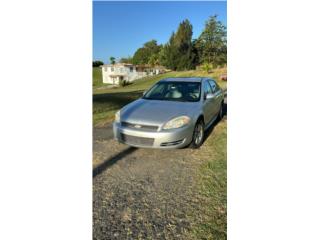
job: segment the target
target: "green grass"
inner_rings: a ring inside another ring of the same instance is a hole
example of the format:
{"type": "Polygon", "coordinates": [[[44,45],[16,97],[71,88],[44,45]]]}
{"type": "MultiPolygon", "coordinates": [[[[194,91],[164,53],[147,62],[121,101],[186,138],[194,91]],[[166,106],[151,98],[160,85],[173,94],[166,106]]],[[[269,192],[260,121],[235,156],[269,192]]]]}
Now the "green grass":
{"type": "MultiPolygon", "coordinates": [[[[102,79],[101,81],[101,85],[94,85],[93,92],[93,122],[94,126],[102,126],[112,121],[115,112],[127,104],[142,96],[143,92],[161,79],[171,77],[211,77],[217,80],[219,85],[223,88],[226,88],[226,82],[218,80],[221,73],[225,73],[227,69],[218,69],[213,71],[213,73],[207,73],[203,71],[198,70],[175,72],[170,72],[150,77],[146,77],[135,81],[131,84],[127,86],[109,89],[95,88],[102,85],[102,79]]],[[[99,70],[101,74],[101,69],[93,69],[93,75],[98,75],[99,70]]]]}
{"type": "Polygon", "coordinates": [[[125,105],[137,99],[142,96],[142,91],[115,92],[110,91],[109,93],[105,93],[95,94],[93,97],[93,122],[94,126],[102,126],[108,123],[113,120],[114,115],[116,111],[123,107],[125,105]]]}
{"type": "Polygon", "coordinates": [[[102,69],[99,67],[93,67],[92,74],[93,87],[94,86],[101,86],[103,85],[102,76],[102,69]]]}
{"type": "Polygon", "coordinates": [[[201,167],[199,173],[199,184],[200,194],[204,202],[201,207],[201,220],[197,219],[195,227],[192,230],[193,239],[227,239],[227,146],[227,120],[222,120],[214,129],[212,134],[207,140],[199,153],[204,162],[201,167]]]}
{"type": "Polygon", "coordinates": [[[191,223],[191,228],[186,234],[186,239],[190,239],[197,240],[201,239],[218,240],[227,239],[227,119],[222,119],[213,129],[209,129],[209,136],[206,140],[201,148],[197,153],[197,157],[201,160],[201,164],[197,171],[197,187],[193,188],[196,194],[194,198],[198,199],[198,208],[190,209],[188,213],[189,219],[191,223]]]}

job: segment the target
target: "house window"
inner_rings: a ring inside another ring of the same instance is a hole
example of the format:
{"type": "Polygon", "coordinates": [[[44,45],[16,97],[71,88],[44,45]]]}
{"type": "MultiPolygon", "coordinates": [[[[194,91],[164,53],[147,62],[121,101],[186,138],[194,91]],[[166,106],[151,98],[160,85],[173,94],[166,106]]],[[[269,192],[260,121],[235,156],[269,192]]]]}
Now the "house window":
{"type": "Polygon", "coordinates": [[[133,72],[133,67],[130,67],[130,72],[133,72]]]}
{"type": "Polygon", "coordinates": [[[112,66],[111,68],[111,72],[114,72],[114,68],[112,66]]]}
{"type": "Polygon", "coordinates": [[[123,68],[120,68],[120,69],[121,74],[124,70],[123,68]]]}

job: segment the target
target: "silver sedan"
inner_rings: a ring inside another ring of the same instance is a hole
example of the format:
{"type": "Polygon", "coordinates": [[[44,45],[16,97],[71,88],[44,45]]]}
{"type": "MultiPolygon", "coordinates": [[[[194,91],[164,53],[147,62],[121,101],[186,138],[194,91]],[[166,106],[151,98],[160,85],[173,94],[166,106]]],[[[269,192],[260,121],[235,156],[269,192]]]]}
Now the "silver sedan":
{"type": "Polygon", "coordinates": [[[223,104],[224,98],[222,89],[218,85],[215,80],[208,78],[167,78],[158,82],[143,94],[141,98],[125,106],[116,113],[113,128],[114,136],[118,141],[134,147],[157,148],[182,148],[188,146],[192,148],[199,148],[202,144],[204,140],[204,131],[218,118],[223,116],[223,104]]]}

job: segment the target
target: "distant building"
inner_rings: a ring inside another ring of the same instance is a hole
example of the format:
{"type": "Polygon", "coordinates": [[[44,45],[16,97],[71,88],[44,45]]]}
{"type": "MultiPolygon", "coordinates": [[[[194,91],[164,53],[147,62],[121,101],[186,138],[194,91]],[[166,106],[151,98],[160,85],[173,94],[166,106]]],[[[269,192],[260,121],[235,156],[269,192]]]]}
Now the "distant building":
{"type": "Polygon", "coordinates": [[[165,72],[165,68],[161,66],[156,66],[152,67],[149,65],[136,65],[124,63],[118,63],[114,64],[110,64],[102,65],[102,69],[103,83],[115,84],[116,85],[120,83],[120,81],[125,80],[131,82],[137,79],[142,78],[147,76],[151,76],[159,74],[165,72]]]}

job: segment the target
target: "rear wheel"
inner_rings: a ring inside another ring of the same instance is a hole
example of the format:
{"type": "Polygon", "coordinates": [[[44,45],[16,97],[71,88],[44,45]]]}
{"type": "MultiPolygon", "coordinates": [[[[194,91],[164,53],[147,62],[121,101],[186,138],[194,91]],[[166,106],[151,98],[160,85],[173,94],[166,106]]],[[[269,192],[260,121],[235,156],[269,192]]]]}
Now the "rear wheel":
{"type": "Polygon", "coordinates": [[[204,140],[204,124],[202,120],[198,120],[198,121],[195,126],[194,130],[193,137],[192,141],[190,145],[190,148],[195,148],[193,149],[199,148],[202,144],[204,140]]]}

